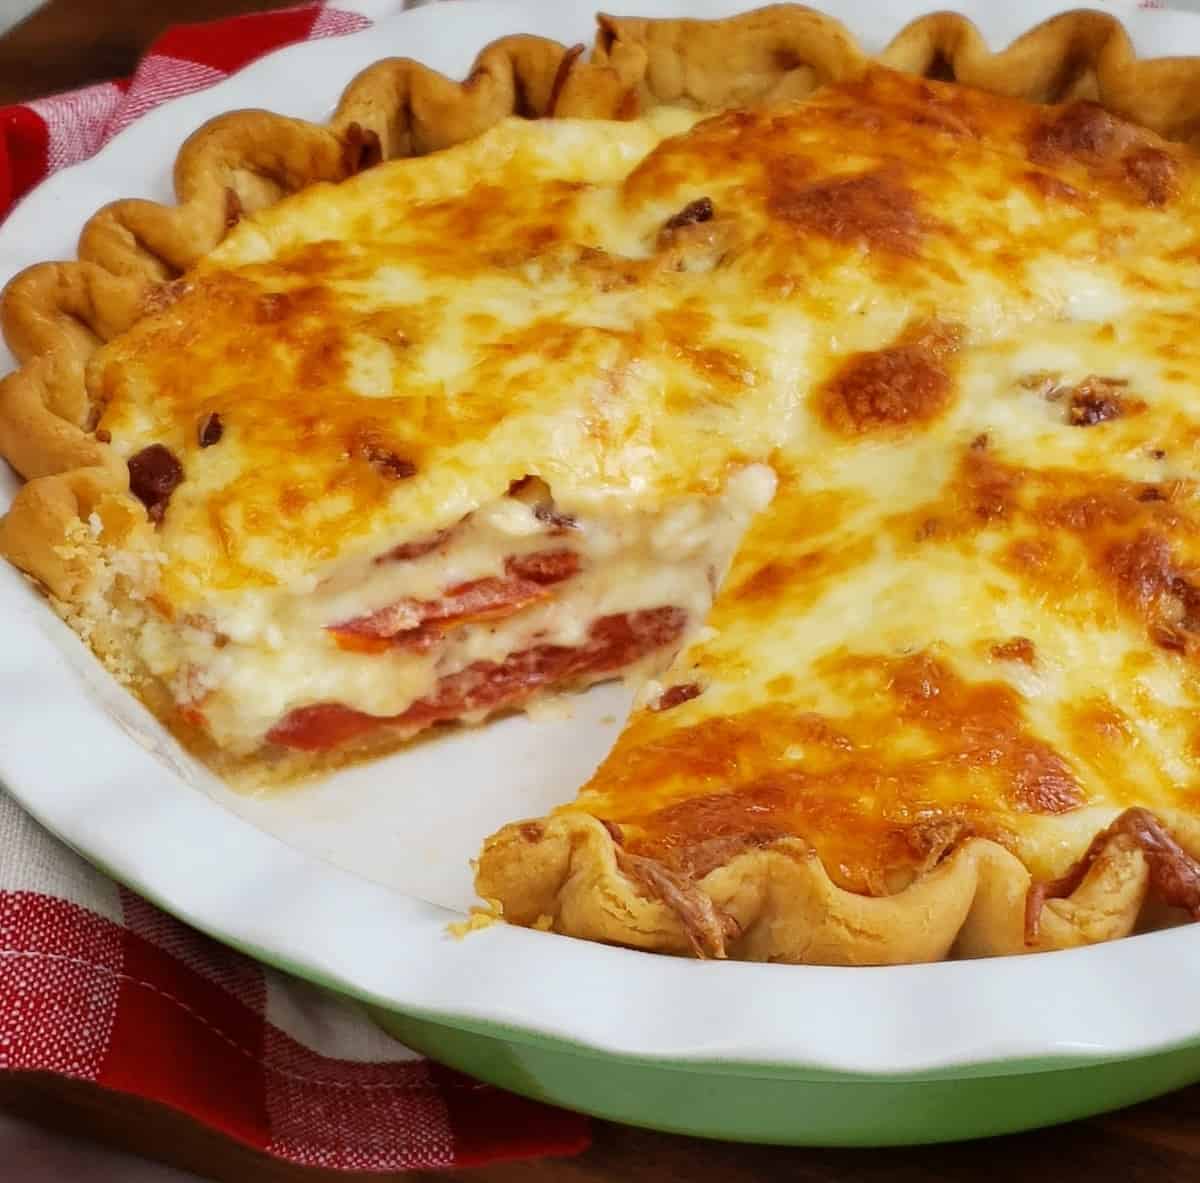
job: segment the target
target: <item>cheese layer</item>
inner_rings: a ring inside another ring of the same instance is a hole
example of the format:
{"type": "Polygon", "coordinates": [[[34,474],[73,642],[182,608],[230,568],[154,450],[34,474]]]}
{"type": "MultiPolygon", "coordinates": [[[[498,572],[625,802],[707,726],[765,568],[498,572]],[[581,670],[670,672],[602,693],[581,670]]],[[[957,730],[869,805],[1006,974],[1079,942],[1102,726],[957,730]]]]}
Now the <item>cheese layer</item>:
{"type": "MultiPolygon", "coordinates": [[[[323,684],[303,687],[275,645],[281,620],[301,619],[330,587],[352,586],[338,610],[371,611],[376,591],[344,581],[384,552],[460,522],[529,474],[545,480],[562,511],[600,523],[649,520],[712,502],[736,475],[769,463],[782,488],[747,536],[703,635],[656,686],[579,805],[626,828],[631,846],[686,868],[711,838],[743,843],[792,832],[811,839],[844,885],[883,891],[968,831],[990,834],[1048,865],[1076,841],[1071,821],[1135,800],[1190,805],[1196,748],[1193,630],[1200,628],[1195,558],[1197,191],[1193,157],[1084,104],[1045,109],[876,70],[805,101],[705,118],[670,110],[628,124],[511,121],[459,150],[378,167],[336,188],[316,187],[246,221],[140,325],[99,352],[88,373],[103,428],[126,457],[163,443],[184,469],[157,533],[163,575],[153,601],[172,631],[185,618],[239,643],[229,717],[257,693],[265,703],[243,741],[280,708],[353,696],[381,668],[376,654],[305,657],[323,684]],[[201,448],[200,427],[218,413],[222,440],[201,448]]],[[[353,704],[384,716],[406,695],[372,684],[353,704]]],[[[160,674],[178,673],[177,645],[165,639],[160,674]]]]}

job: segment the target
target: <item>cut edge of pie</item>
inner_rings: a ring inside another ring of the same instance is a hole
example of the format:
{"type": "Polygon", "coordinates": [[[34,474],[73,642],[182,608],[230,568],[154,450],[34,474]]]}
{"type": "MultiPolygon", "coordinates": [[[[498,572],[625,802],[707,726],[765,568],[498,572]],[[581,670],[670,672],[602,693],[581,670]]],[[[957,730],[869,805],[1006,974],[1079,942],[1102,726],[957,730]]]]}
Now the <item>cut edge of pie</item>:
{"type": "MultiPolygon", "coordinates": [[[[377,161],[427,153],[474,138],[506,116],[629,118],[663,102],[714,111],[755,101],[802,97],[820,85],[854,76],[869,60],[837,20],[800,6],[782,4],[718,22],[602,17],[590,62],[573,49],[536,37],[508,37],[483,49],[466,81],[458,84],[410,60],[392,59],[368,67],[347,88],[328,127],[258,111],[236,112],[212,120],[187,140],[175,161],[176,206],[121,200],[97,212],[81,233],[77,261],[39,264],[11,280],[0,302],[0,324],[20,367],[0,383],[0,452],[26,481],[0,525],[0,552],[34,580],[120,677],[120,646],[105,643],[103,622],[109,585],[123,574],[108,569],[94,534],[97,519],[111,545],[151,528],[144,504],[130,494],[127,466],[95,433],[83,375],[91,354],[153,310],[162,290],[215,248],[239,219],[311,184],[340,181],[377,161]]],[[[790,837],[742,852],[694,883],[682,883],[622,852],[620,836],[590,815],[568,812],[545,821],[515,824],[488,841],[479,872],[480,895],[503,899],[506,919],[600,940],[675,953],[856,964],[935,960],[951,952],[978,955],[1064,947],[1125,935],[1135,925],[1155,870],[1144,839],[1147,820],[1134,813],[1102,834],[1071,883],[1026,923],[1032,877],[1018,858],[994,842],[970,837],[900,893],[874,898],[838,888],[805,842],[790,837]]],[[[891,68],[1039,103],[1084,97],[1171,140],[1194,141],[1200,134],[1200,60],[1138,59],[1119,20],[1081,10],[1051,18],[995,54],[967,19],[946,13],[921,18],[903,29],[875,61],[891,68]]],[[[1166,822],[1190,847],[1200,849],[1200,826],[1180,813],[1166,822]]]]}

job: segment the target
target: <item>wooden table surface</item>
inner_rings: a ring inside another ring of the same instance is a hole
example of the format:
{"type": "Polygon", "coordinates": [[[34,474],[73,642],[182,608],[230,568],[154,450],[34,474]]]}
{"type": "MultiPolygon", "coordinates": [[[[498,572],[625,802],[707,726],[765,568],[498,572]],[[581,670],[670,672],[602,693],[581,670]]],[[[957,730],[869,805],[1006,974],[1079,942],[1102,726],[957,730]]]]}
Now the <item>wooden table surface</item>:
{"type": "MultiPolygon", "coordinates": [[[[1091,1183],[1189,1183],[1200,1179],[1200,1090],[1200,1086],[1103,1118],[1052,1130],[959,1146],[881,1151],[835,1151],[738,1146],[658,1134],[596,1121],[593,1147],[578,1158],[496,1166],[455,1174],[464,1183],[611,1183],[646,1180],[687,1183],[760,1180],[931,1183],[960,1179],[1058,1183],[1077,1177],[1091,1183]]],[[[268,0],[50,0],[38,13],[0,39],[0,104],[130,73],[142,47],[168,25],[281,6],[268,0]]],[[[40,1075],[0,1080],[0,1107],[73,1134],[95,1138],[228,1183],[345,1183],[350,1175],[286,1166],[238,1147],[170,1111],[129,1098],[116,1099],[90,1086],[40,1075]]],[[[418,1171],[402,1177],[407,1180],[447,1180],[445,1174],[418,1171]]],[[[401,1179],[401,1175],[354,1175],[365,1182],[401,1179]]]]}

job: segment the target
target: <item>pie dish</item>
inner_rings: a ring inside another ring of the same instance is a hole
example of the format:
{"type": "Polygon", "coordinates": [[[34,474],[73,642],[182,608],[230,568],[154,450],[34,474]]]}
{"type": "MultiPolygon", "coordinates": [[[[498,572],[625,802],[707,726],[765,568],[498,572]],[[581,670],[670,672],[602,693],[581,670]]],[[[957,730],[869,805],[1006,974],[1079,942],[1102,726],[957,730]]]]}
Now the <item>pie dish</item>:
{"type": "Polygon", "coordinates": [[[878,964],[1103,941],[1197,909],[1196,826],[1190,809],[1193,489],[1175,440],[1187,436],[1194,183],[1194,62],[1136,60],[1117,22],[1095,13],[1064,14],[993,56],[961,17],[919,19],[871,63],[836,21],[787,5],[716,23],[603,18],[592,60],[534,37],[496,43],[461,87],[408,62],[380,63],[350,85],[329,128],[241,112],[203,128],[177,160],[178,208],[118,202],[84,229],[78,263],[35,267],[7,289],[4,332],[22,366],[0,393],[0,448],[28,481],[0,528],[0,546],[185,742],[228,775],[287,777],[395,745],[432,721],[480,718],[546,690],[658,667],[691,635],[576,806],[499,832],[483,849],[478,888],[508,921],[649,949],[772,960],[878,964]]]}
{"type": "MultiPolygon", "coordinates": [[[[617,680],[569,698],[573,717],[536,721],[518,713],[480,727],[458,727],[297,787],[251,794],[225,787],[193,760],[59,619],[33,583],[0,562],[0,599],[10,624],[0,658],[0,779],[30,814],[118,881],[199,929],[280,969],[366,1002],[403,1042],[480,1079],[610,1118],[711,1137],[814,1145],[888,1145],[979,1136],[1077,1118],[1129,1104],[1200,1078],[1194,999],[1200,980],[1195,926],[1186,925],[1054,954],[852,969],[657,956],[510,924],[491,924],[460,940],[447,931],[475,902],[470,865],[485,837],[515,817],[538,818],[572,797],[613,746],[633,694],[617,680]]],[[[265,57],[221,84],[171,102],[135,122],[97,156],[46,181],[0,228],[0,284],[38,260],[73,258],[78,231],[103,203],[127,196],[171,203],[170,164],[185,134],[223,112],[256,106],[322,124],[334,110],[345,82],[387,53],[407,54],[452,78],[464,78],[482,45],[530,29],[567,45],[592,39],[595,5],[587,0],[472,0],[467,22],[459,5],[429,5],[396,15],[393,0],[342,0],[378,23],[365,32],[298,45],[265,57]]],[[[1140,56],[1197,53],[1200,25],[1192,13],[1113,6],[1140,56]]],[[[881,53],[897,31],[929,9],[918,0],[856,0],[838,14],[870,53],[881,53]]],[[[1058,10],[1039,0],[963,0],[959,7],[999,49],[1058,10]]],[[[624,10],[652,16],[724,17],[739,10],[735,0],[641,0],[624,10]]],[[[6,507],[20,483],[0,464],[0,490],[6,507]]]]}

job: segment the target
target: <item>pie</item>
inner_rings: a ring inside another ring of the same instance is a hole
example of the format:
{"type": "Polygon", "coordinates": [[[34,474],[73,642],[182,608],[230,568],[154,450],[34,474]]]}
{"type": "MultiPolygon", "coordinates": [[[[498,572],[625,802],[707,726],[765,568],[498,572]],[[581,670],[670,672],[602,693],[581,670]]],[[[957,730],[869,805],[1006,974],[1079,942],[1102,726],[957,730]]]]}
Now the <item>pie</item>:
{"type": "Polygon", "coordinates": [[[177,159],[178,207],[119,201],[88,222],[76,263],[42,264],[10,283],[0,313],[20,369],[0,385],[0,449],[26,481],[0,526],[0,548],[180,739],[231,780],[287,780],[392,748],[437,722],[474,722],[607,677],[636,679],[640,702],[613,750],[573,803],[490,837],[476,867],[479,893],[505,921],[660,952],[794,962],[874,964],[1064,948],[1200,915],[1200,492],[1191,470],[1200,430],[1192,389],[1200,370],[1200,167],[1189,143],[1200,124],[1200,64],[1186,59],[1138,62],[1118,22],[1099,13],[1066,13],[992,55],[968,21],[944,13],[914,22],[872,60],[833,19],[794,5],[715,22],[602,18],[592,57],[534,37],[497,41],[460,85],[404,60],[379,63],[350,84],[329,128],[243,111],[201,128],[177,159]]]}

